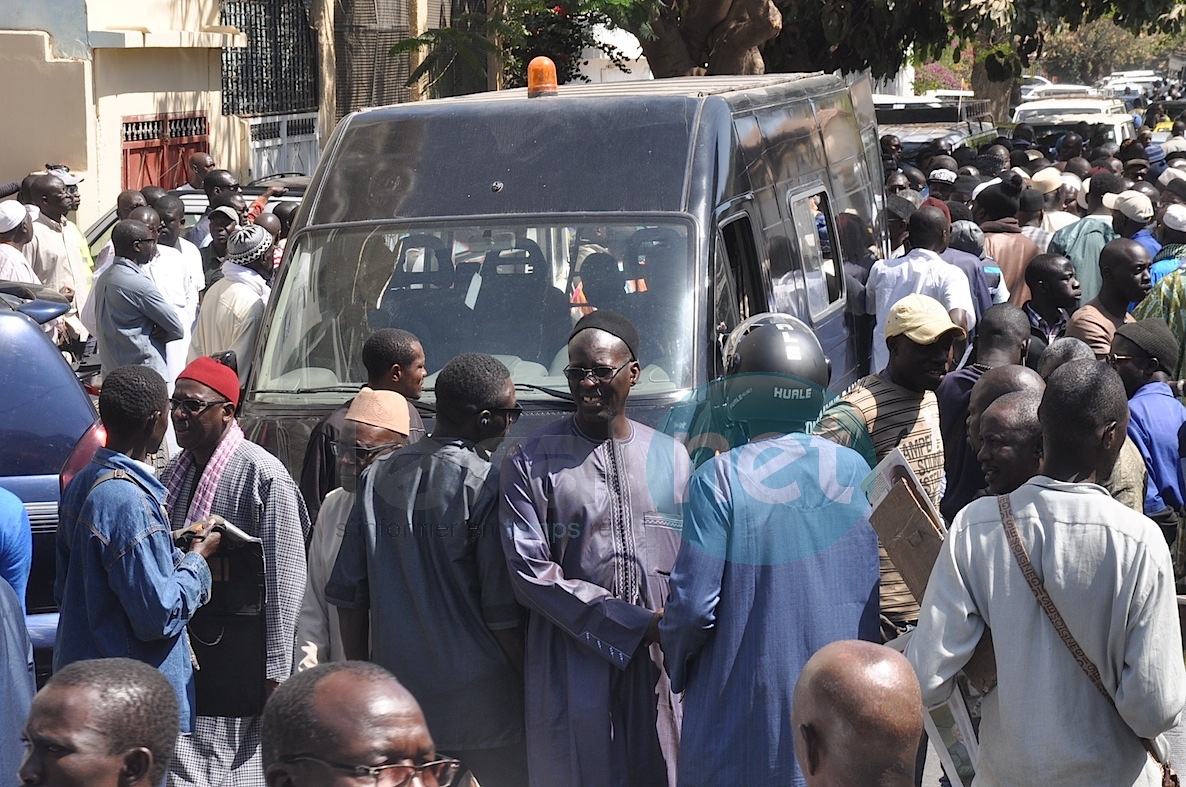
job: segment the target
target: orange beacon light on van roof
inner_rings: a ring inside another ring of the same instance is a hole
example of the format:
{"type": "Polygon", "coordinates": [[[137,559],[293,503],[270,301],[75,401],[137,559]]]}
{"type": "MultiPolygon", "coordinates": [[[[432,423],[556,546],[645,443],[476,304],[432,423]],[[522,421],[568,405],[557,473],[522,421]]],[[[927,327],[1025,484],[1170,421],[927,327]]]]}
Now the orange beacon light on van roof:
{"type": "Polygon", "coordinates": [[[528,93],[529,98],[554,95],[558,94],[558,86],[555,63],[547,56],[537,56],[530,61],[527,71],[528,93]]]}

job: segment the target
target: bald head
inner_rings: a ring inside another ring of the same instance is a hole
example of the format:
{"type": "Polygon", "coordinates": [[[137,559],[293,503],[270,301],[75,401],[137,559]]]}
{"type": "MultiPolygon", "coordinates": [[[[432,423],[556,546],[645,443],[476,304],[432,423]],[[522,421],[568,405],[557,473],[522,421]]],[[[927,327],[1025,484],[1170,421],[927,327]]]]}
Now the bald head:
{"type": "Polygon", "coordinates": [[[1006,394],[990,403],[985,409],[980,419],[981,447],[977,455],[990,493],[997,495],[1011,493],[1038,473],[1042,456],[1041,426],[1038,417],[1041,395],[1033,390],[1006,394]]]}
{"type": "Polygon", "coordinates": [[[254,223],[268,231],[274,241],[278,240],[281,232],[282,227],[280,219],[274,214],[265,212],[256,217],[254,223]]]}
{"type": "Polygon", "coordinates": [[[902,655],[884,646],[861,641],[838,641],[821,648],[805,665],[795,689],[792,715],[796,758],[809,787],[820,785],[877,785],[881,787],[907,787],[914,784],[915,761],[923,725],[921,693],[914,671],[902,655]]]}
{"type": "Polygon", "coordinates": [[[1059,480],[1092,480],[1110,475],[1125,436],[1128,422],[1128,403],[1125,389],[1120,377],[1109,365],[1093,361],[1073,361],[1062,366],[1052,373],[1039,410],[1043,434],[1044,454],[1043,473],[1059,480]]]}
{"type": "Polygon", "coordinates": [[[1045,381],[1060,366],[1071,361],[1086,360],[1095,361],[1095,355],[1090,346],[1078,338],[1070,337],[1062,337],[1055,340],[1044,350],[1039,359],[1036,371],[1045,381]]]}
{"type": "Polygon", "coordinates": [[[147,201],[142,192],[134,189],[129,189],[120,192],[116,200],[116,216],[121,220],[131,218],[131,214],[134,209],[147,206],[147,201]]]}
{"type": "Polygon", "coordinates": [[[188,184],[195,189],[202,189],[204,177],[216,166],[215,161],[209,153],[203,152],[195,152],[189,156],[188,163],[189,173],[188,184]]]}
{"type": "Polygon", "coordinates": [[[1044,380],[1034,371],[1022,365],[1007,365],[989,369],[973,386],[969,400],[967,424],[967,434],[969,445],[974,453],[978,454],[982,447],[980,436],[980,420],[984,411],[991,403],[1007,394],[1022,391],[1029,391],[1041,394],[1045,387],[1044,380]]]}
{"type": "Polygon", "coordinates": [[[310,753],[327,759],[351,762],[371,762],[379,756],[420,762],[434,753],[434,747],[421,710],[415,698],[384,668],[369,662],[348,661],[327,663],[299,672],[280,686],[266,703],[261,726],[261,753],[269,784],[273,784],[273,768],[283,768],[282,760],[293,755],[310,753]]]}
{"type": "Polygon", "coordinates": [[[945,214],[936,207],[928,206],[915,211],[911,216],[908,223],[910,244],[914,248],[923,248],[938,252],[946,250],[950,233],[950,225],[945,214]]]}
{"type": "Polygon", "coordinates": [[[1109,297],[1123,304],[1141,301],[1151,288],[1150,268],[1152,260],[1147,249],[1136,241],[1126,238],[1118,238],[1105,244],[1100,254],[1099,263],[1101,282],[1101,297],[1109,297]]]}

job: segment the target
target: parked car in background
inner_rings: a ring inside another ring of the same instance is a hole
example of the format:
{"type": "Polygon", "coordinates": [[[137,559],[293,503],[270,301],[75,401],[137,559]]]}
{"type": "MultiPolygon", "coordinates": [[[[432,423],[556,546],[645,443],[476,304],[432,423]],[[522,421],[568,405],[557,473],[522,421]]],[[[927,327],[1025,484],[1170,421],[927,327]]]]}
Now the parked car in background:
{"type": "Polygon", "coordinates": [[[1023,101],[1072,96],[1088,96],[1097,94],[1097,89],[1091,86],[1075,84],[1050,83],[1042,85],[1036,85],[1024,92],[1022,97],[1023,101]]]}
{"type": "Polygon", "coordinates": [[[1127,109],[1123,101],[1116,98],[1092,95],[1083,97],[1065,96],[1024,102],[1015,109],[1012,118],[1013,123],[1032,123],[1040,119],[1071,114],[1127,114],[1127,109]]]}
{"type": "Polygon", "coordinates": [[[1035,89],[1052,85],[1053,83],[1044,77],[1036,75],[1025,75],[1020,78],[1020,92],[1022,101],[1026,101],[1031,99],[1035,89]]]}
{"type": "Polygon", "coordinates": [[[39,684],[48,678],[57,622],[57,609],[53,593],[55,570],[55,541],[61,485],[60,472],[65,465],[83,467],[103,441],[94,404],[73,370],[40,326],[65,313],[69,305],[61,295],[46,288],[20,283],[0,282],[0,485],[22,500],[31,524],[33,536],[33,563],[25,599],[28,626],[34,646],[39,684]]]}
{"type": "Polygon", "coordinates": [[[976,148],[995,139],[1000,134],[988,109],[988,101],[941,97],[910,97],[883,95],[874,95],[874,101],[880,135],[893,134],[899,138],[903,148],[902,161],[908,163],[914,163],[918,153],[936,140],[946,140],[954,149],[965,146],[976,148]]]}
{"type": "MultiPolygon", "coordinates": [[[[310,180],[309,176],[299,173],[282,173],[263,178],[244,185],[242,193],[249,204],[270,186],[282,186],[288,189],[288,193],[269,199],[269,207],[287,201],[300,201],[310,180]]],[[[209,205],[206,195],[202,190],[170,191],[173,196],[180,197],[185,204],[185,228],[191,228],[205,213],[209,205]]],[[[89,227],[85,235],[93,257],[107,243],[112,229],[117,221],[114,207],[89,227]]]]}
{"type": "Polygon", "coordinates": [[[1127,114],[1068,114],[1062,115],[1043,116],[1028,123],[1034,128],[1036,139],[1039,145],[1049,148],[1054,148],[1059,138],[1075,129],[1078,124],[1085,122],[1091,126],[1093,134],[1097,130],[1102,128],[1108,142],[1113,142],[1119,145],[1128,139],[1135,138],[1136,133],[1132,117],[1127,114]]]}

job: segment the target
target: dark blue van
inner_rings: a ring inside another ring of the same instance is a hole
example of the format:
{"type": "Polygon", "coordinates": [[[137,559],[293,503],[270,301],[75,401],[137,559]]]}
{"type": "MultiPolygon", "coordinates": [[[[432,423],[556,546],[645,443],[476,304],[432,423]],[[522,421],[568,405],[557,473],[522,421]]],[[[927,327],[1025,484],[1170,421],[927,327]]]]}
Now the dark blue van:
{"type": "MultiPolygon", "coordinates": [[[[831,74],[784,74],[677,79],[562,87],[556,96],[529,98],[523,89],[373,109],[344,117],[332,136],[305,196],[251,365],[241,419],[248,433],[297,473],[311,427],[358,390],[365,378],[359,351],[371,331],[389,326],[409,329],[422,339],[431,372],[465,350],[492,353],[508,364],[526,412],[515,433],[529,431],[568,409],[565,344],[571,327],[586,311],[605,307],[628,315],[642,334],[642,378],[631,395],[631,416],[654,425],[677,399],[721,374],[720,342],[743,319],[766,310],[793,314],[812,325],[831,360],[835,390],[855,380],[869,349],[858,345],[855,315],[849,311],[845,266],[872,256],[883,176],[869,78],[850,81],[831,74]]],[[[430,416],[433,401],[431,376],[421,403],[430,416]]]]}

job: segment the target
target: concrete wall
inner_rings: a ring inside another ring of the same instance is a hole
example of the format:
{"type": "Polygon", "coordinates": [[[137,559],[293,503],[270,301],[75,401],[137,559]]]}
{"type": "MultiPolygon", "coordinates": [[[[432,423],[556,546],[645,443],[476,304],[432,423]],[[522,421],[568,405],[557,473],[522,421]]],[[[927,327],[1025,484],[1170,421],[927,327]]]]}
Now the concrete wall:
{"type": "MultiPolygon", "coordinates": [[[[0,71],[5,77],[0,83],[0,105],[11,107],[4,124],[3,144],[0,148],[0,180],[20,179],[30,172],[43,169],[46,163],[64,163],[77,172],[88,168],[91,135],[94,125],[91,88],[91,63],[86,60],[61,60],[52,56],[50,35],[44,32],[25,32],[0,30],[0,71]]],[[[90,190],[95,184],[84,182],[83,187],[90,190]]]]}
{"type": "MultiPolygon", "coordinates": [[[[120,189],[122,176],[122,123],[128,117],[201,111],[208,116],[212,155],[221,166],[238,172],[242,165],[240,120],[224,117],[221,112],[221,68],[220,51],[216,49],[198,49],[129,48],[125,49],[96,49],[94,55],[94,85],[97,122],[96,154],[92,164],[101,205],[111,205],[120,189]]],[[[169,188],[177,184],[159,184],[169,188]]]]}
{"type": "MultiPolygon", "coordinates": [[[[0,30],[29,31],[39,31],[47,33],[50,38],[53,58],[68,58],[89,59],[87,11],[84,0],[3,0],[0,4],[0,30]]],[[[118,5],[120,0],[107,0],[108,4],[118,5]]]]}
{"type": "Polygon", "coordinates": [[[147,30],[157,32],[173,30],[197,32],[217,27],[219,23],[219,11],[218,0],[172,0],[165,2],[158,0],[90,0],[88,4],[89,26],[90,30],[120,29],[147,30]]]}

